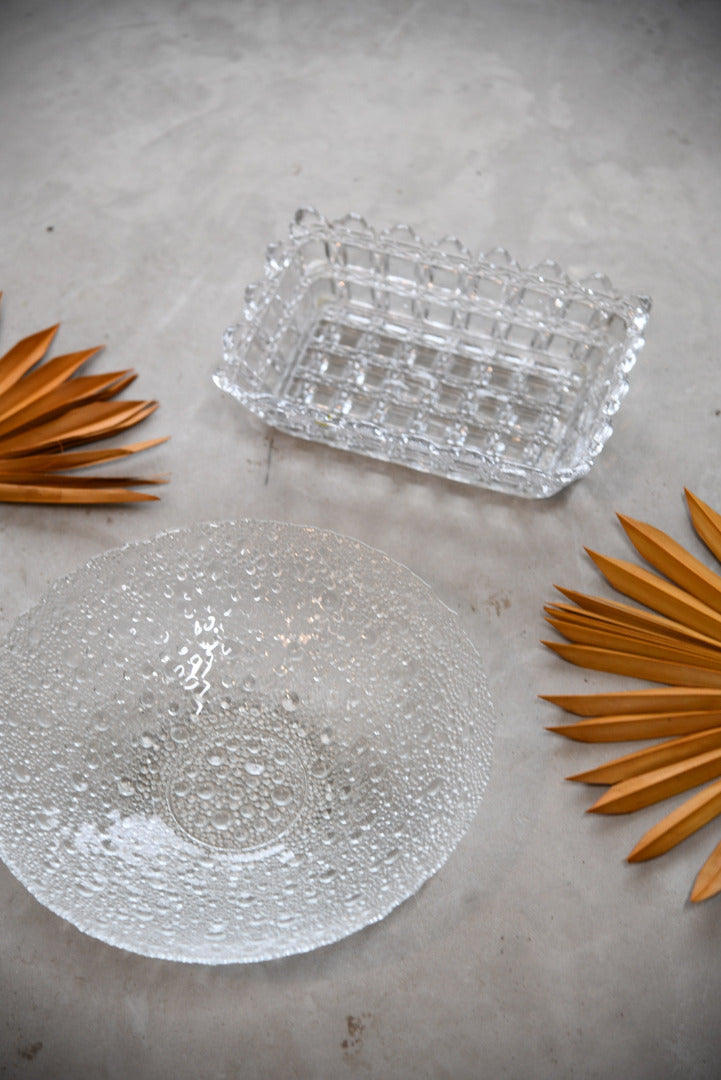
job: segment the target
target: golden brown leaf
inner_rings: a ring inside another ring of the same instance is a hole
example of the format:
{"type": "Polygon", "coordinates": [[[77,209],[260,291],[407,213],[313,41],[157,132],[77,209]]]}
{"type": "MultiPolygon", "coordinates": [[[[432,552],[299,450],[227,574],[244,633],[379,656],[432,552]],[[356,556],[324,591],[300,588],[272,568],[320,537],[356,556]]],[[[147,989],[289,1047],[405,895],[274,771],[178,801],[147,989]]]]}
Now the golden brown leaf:
{"type": "Polygon", "coordinates": [[[690,898],[694,902],[699,902],[710,898],[721,892],[721,843],[720,841],[702,867],[694,883],[690,898]]]}
{"type": "MultiPolygon", "coordinates": [[[[545,641],[549,648],[568,661],[584,667],[662,684],[658,687],[590,694],[544,695],[546,700],[581,719],[548,729],[575,741],[604,743],[656,739],[664,740],[568,778],[585,783],[609,785],[607,791],[589,808],[592,813],[629,813],[697,787],[701,788],[650,829],[630,852],[629,862],[643,861],[664,853],[721,814],[721,577],[661,530],[622,514],[618,517],[632,545],[653,570],[623,560],[609,558],[587,548],[587,553],[612,587],[634,603],[619,602],[559,588],[568,602],[546,605],[546,620],[566,641],[545,641]]],[[[694,530],[710,552],[721,562],[721,516],[689,491],[685,493],[694,530]]],[[[696,876],[690,900],[704,900],[721,891],[721,842],[696,876]]]]}
{"type": "Polygon", "coordinates": [[[658,857],[707,824],[721,812],[721,780],[717,780],[696,793],[649,830],[636,845],[628,856],[628,862],[638,862],[658,857]]]}
{"type": "Polygon", "coordinates": [[[43,361],[58,329],[57,325],[22,339],[0,359],[0,502],[63,503],[138,502],[156,500],[157,496],[132,490],[133,486],[166,482],[164,477],[74,477],[73,470],[89,468],[146,450],[166,440],[160,437],[106,450],[77,451],[78,446],[117,435],[145,420],[157,407],[158,402],[115,400],[137,378],[132,370],[79,376],[78,369],[100,350],[93,348],[43,361]]]}

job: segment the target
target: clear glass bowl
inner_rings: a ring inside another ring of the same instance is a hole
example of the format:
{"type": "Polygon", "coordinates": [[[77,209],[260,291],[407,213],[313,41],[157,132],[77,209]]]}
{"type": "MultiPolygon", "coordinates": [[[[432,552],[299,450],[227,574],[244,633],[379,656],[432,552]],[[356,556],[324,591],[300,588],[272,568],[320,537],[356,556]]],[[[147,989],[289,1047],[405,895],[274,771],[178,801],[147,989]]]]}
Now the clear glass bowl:
{"type": "Polygon", "coordinates": [[[4,793],[0,803],[0,856],[39,901],[86,932],[112,944],[149,956],[214,963],[261,960],[316,948],[379,919],[412,893],[446,860],[478,810],[491,768],[493,714],[480,658],[450,610],[412,572],[359,542],[327,532],[283,524],[244,521],[194,527],[106,553],[52,588],[43,602],[19,620],[0,652],[0,755],[4,793]]]}
{"type": "Polygon", "coordinates": [[[331,223],[313,210],[299,210],[286,242],[269,247],[264,281],[248,288],[242,321],[225,332],[223,364],[214,377],[217,385],[279,430],[449,478],[528,497],[548,497],[587,472],[612,432],[612,419],[628,389],[628,375],[644,342],[642,335],[650,308],[649,298],[619,295],[600,274],[575,284],[552,262],[524,270],[501,249],[476,258],[454,238],[426,245],[405,225],[378,233],[355,214],[331,223]]]}

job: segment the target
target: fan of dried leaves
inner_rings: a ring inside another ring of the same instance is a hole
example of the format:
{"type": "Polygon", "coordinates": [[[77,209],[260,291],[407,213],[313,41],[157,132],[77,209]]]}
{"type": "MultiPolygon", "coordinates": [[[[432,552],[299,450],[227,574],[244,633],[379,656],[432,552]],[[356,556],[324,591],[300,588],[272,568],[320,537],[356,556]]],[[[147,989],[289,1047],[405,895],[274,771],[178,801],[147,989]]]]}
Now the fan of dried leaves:
{"type": "Polygon", "coordinates": [[[81,445],[114,436],[139,423],[157,409],[157,401],[113,400],[137,378],[132,370],[77,377],[76,371],[100,349],[94,348],[43,360],[57,331],[57,325],[23,339],[0,358],[0,502],[53,503],[121,503],[156,500],[155,495],[133,490],[134,486],[165,482],[163,477],[77,477],[72,471],[123,458],[166,441],[160,438],[109,449],[74,449],[81,445]]]}
{"type": "MultiPolygon", "coordinates": [[[[635,548],[653,570],[586,550],[608,582],[618,591],[644,607],[587,596],[567,589],[558,589],[571,602],[548,605],[547,620],[569,643],[543,642],[561,657],[583,667],[646,680],[663,687],[612,693],[543,697],[582,719],[549,729],[580,742],[661,741],[568,779],[610,786],[590,809],[594,813],[628,813],[698,787],[688,799],[677,806],[642,837],[627,858],[634,863],[661,855],[721,814],[721,577],[658,529],[619,514],[620,521],[635,548]]],[[[687,490],[686,497],[693,527],[712,554],[721,562],[721,516],[687,490]]],[[[701,901],[721,892],[721,842],[699,871],[691,893],[691,901],[701,901]]]]}

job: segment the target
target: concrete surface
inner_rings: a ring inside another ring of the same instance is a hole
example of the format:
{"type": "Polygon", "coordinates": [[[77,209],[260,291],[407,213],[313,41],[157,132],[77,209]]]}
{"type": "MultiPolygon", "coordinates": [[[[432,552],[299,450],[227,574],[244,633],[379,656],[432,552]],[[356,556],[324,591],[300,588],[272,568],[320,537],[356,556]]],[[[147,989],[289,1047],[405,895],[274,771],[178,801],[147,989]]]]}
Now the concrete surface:
{"type": "Polygon", "coordinates": [[[714,824],[654,864],[632,867],[623,858],[654,818],[584,818],[590,793],[562,780],[603,756],[545,733],[558,716],[537,694],[617,686],[620,681],[565,666],[538,644],[553,583],[599,591],[583,545],[626,558],[629,551],[613,513],[624,510],[693,544],[682,498],[684,484],[721,509],[720,263],[721,9],[713,0],[487,0],[336,0],[126,0],[4,1],[0,28],[0,286],[4,291],[0,345],[59,320],[58,352],[105,343],[98,370],[136,365],[139,392],[162,402],[143,434],[171,434],[172,441],[147,456],[146,468],[173,473],[160,503],[132,509],[51,509],[4,505],[0,510],[0,633],[43,594],[50,582],[108,547],[188,522],[243,516],[277,518],[333,528],[381,548],[419,573],[453,609],[484,656],[498,714],[493,774],[481,812],[443,871],[384,922],[319,952],[266,964],[214,968],[153,961],[109,948],[48,913],[0,866],[0,1077],[88,1080],[377,1076],[387,1078],[697,1078],[718,1076],[721,900],[690,906],[690,884],[720,830],[714,824]],[[529,502],[443,482],[273,434],[211,385],[223,330],[240,312],[244,287],[261,273],[266,242],[283,237],[296,207],[311,204],[332,218],[354,209],[379,227],[406,220],[427,238],[456,233],[473,249],[504,245],[524,264],[552,256],[574,276],[602,270],[621,288],[649,293],[655,300],[646,345],[610,442],[590,475],[550,502],[529,502]]]}

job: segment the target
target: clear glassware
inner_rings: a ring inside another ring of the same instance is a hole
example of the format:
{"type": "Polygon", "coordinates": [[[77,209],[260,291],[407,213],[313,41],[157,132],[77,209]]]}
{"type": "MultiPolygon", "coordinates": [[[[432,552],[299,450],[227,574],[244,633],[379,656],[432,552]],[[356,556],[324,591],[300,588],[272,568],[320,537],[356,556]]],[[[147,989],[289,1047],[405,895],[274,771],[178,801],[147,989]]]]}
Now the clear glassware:
{"type": "Polygon", "coordinates": [[[524,270],[502,249],[475,258],[455,237],[427,245],[406,225],[378,232],[355,214],[331,223],[314,210],[298,210],[287,242],[269,246],[264,280],[248,288],[242,320],[225,332],[223,363],[213,378],[218,386],[280,431],[457,480],[527,497],[548,497],[588,471],[612,432],[612,418],[628,390],[628,375],[644,342],[642,335],[651,306],[648,297],[622,296],[599,274],[576,284],[553,262],[524,270]]]}
{"type": "Polygon", "coordinates": [[[255,961],[308,950],[336,940],[380,918],[411,894],[445,861],[476,815],[490,771],[494,715],[480,658],[453,615],[412,572],[357,541],[323,531],[282,524],[242,521],[180,530],[104,554],[53,587],[42,603],[20,619],[0,650],[0,758],[3,763],[3,797],[0,801],[0,854],[10,869],[42,903],[96,938],[144,955],[209,963],[255,961]]]}

